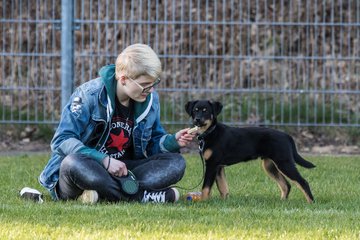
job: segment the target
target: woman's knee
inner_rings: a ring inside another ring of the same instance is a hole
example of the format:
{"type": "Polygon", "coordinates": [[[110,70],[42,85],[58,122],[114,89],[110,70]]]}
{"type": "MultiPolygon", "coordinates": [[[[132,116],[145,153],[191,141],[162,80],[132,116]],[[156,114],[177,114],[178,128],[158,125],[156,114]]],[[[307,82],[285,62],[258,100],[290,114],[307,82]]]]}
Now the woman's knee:
{"type": "Polygon", "coordinates": [[[61,168],[64,169],[72,169],[76,168],[79,164],[80,161],[79,160],[81,157],[81,155],[77,154],[69,154],[71,155],[67,155],[63,160],[61,164],[61,168]]]}
{"type": "Polygon", "coordinates": [[[85,156],[81,154],[68,154],[63,160],[60,167],[60,173],[71,174],[69,173],[76,174],[81,174],[84,170],[89,168],[89,166],[87,165],[91,164],[91,161],[89,161],[90,159],[85,156]]]}
{"type": "Polygon", "coordinates": [[[183,156],[180,154],[174,153],[176,154],[172,154],[172,155],[169,161],[170,161],[170,165],[172,166],[173,170],[172,174],[175,174],[179,177],[177,178],[182,178],[183,174],[184,176],[186,166],[186,162],[183,156]]]}
{"type": "Polygon", "coordinates": [[[96,190],[100,189],[108,183],[111,184],[111,177],[103,167],[93,159],[81,154],[70,154],[64,158],[61,164],[60,171],[60,178],[66,179],[64,178],[70,179],[76,186],[80,186],[81,189],[92,189],[96,190]]]}
{"type": "Polygon", "coordinates": [[[186,166],[186,162],[184,158],[181,154],[177,153],[170,153],[165,155],[169,164],[180,171],[184,171],[186,166]]]}
{"type": "Polygon", "coordinates": [[[177,162],[179,167],[182,171],[184,173],[186,166],[186,162],[183,156],[179,154],[178,153],[177,162]]]}

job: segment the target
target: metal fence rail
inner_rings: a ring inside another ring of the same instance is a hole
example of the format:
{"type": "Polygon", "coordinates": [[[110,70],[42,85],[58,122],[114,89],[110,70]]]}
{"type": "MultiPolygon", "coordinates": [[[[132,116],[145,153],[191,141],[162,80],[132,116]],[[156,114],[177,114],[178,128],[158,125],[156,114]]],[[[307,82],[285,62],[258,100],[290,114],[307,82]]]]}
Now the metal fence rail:
{"type": "Polygon", "coordinates": [[[272,126],[360,126],[360,2],[355,0],[278,0],[227,0],[164,0],[160,1],[142,0],[114,0],[74,1],[71,11],[65,10],[65,14],[73,14],[73,25],[67,30],[74,42],[62,40],[66,17],[61,17],[61,3],[57,1],[27,0],[7,1],[3,0],[0,4],[1,17],[0,22],[0,123],[18,123],[57,124],[61,110],[61,91],[69,95],[72,90],[64,90],[64,86],[71,88],[96,77],[100,67],[105,64],[113,63],[121,50],[130,44],[140,42],[148,44],[158,53],[163,65],[163,80],[157,89],[161,98],[162,119],[165,124],[187,124],[189,120],[184,110],[185,103],[191,99],[207,98],[222,101],[224,109],[220,117],[224,122],[234,125],[257,124],[272,126]],[[61,48],[73,43],[73,58],[74,80],[69,77],[69,69],[61,69],[61,48]]]}

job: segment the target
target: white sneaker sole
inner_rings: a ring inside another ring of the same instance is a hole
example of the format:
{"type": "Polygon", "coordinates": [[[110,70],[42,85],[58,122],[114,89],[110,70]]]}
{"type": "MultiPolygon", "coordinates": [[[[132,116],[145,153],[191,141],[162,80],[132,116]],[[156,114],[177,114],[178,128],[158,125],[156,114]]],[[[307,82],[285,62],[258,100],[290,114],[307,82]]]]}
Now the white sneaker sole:
{"type": "Polygon", "coordinates": [[[173,192],[174,190],[175,196],[175,201],[173,202],[177,202],[178,201],[180,197],[180,193],[179,192],[176,188],[172,188],[173,192]]]}
{"type": "Polygon", "coordinates": [[[78,197],[78,200],[85,204],[94,204],[98,202],[99,197],[97,192],[93,190],[84,190],[82,194],[78,197]]]}

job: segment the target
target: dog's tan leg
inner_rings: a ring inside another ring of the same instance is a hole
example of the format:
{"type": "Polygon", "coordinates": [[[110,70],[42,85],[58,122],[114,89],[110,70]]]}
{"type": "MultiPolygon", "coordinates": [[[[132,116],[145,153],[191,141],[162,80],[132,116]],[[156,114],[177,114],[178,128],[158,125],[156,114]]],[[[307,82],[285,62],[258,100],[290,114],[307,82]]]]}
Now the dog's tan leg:
{"type": "Polygon", "coordinates": [[[284,176],[282,174],[277,168],[276,166],[271,159],[264,159],[263,158],[262,163],[263,168],[268,175],[274,180],[275,180],[277,184],[281,191],[281,199],[283,200],[287,199],[288,196],[291,188],[291,186],[284,176]]]}
{"type": "Polygon", "coordinates": [[[298,188],[302,191],[308,203],[313,203],[313,200],[301,185],[302,184],[297,183],[299,182],[294,181],[294,182],[298,188]]]}
{"type": "Polygon", "coordinates": [[[202,200],[207,200],[210,196],[210,190],[212,190],[208,187],[206,187],[202,189],[201,201],[202,200]]]}
{"type": "Polygon", "coordinates": [[[224,167],[220,167],[217,172],[216,179],[216,184],[219,191],[222,199],[226,199],[227,198],[229,194],[229,190],[227,182],[225,173],[225,169],[224,167]]]}
{"type": "Polygon", "coordinates": [[[314,199],[311,192],[309,185],[307,181],[301,177],[299,173],[297,173],[300,177],[301,178],[296,180],[291,178],[293,177],[285,174],[282,171],[282,173],[294,182],[298,188],[302,191],[308,203],[313,203],[314,201],[314,199]]]}
{"type": "Polygon", "coordinates": [[[310,187],[308,183],[300,174],[296,168],[293,164],[285,163],[287,164],[284,164],[277,166],[278,170],[280,171],[283,176],[285,176],[294,182],[297,186],[304,194],[306,199],[309,203],[313,203],[314,202],[314,198],[311,192],[310,187]]]}

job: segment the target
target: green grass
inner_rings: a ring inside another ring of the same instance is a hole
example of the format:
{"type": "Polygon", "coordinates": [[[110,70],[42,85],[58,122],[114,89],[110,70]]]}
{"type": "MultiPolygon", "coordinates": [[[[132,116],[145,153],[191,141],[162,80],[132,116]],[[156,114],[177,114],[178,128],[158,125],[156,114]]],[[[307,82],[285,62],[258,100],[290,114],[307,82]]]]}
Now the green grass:
{"type": "MultiPolygon", "coordinates": [[[[48,155],[0,156],[0,239],[173,239],[323,239],[360,239],[360,156],[339,157],[321,156],[306,157],[316,164],[317,168],[310,170],[298,167],[302,174],[309,182],[316,200],[316,204],[307,204],[300,190],[293,185],[288,201],[281,201],[278,187],[263,173],[259,160],[232,166],[227,168],[227,176],[230,188],[230,197],[227,201],[220,200],[218,191],[214,189],[212,198],[208,201],[189,203],[182,199],[179,203],[162,205],[150,204],[128,203],[85,205],[75,201],[69,202],[51,202],[49,196],[38,184],[36,178],[47,161],[48,155]],[[39,204],[23,200],[18,197],[18,191],[25,186],[35,187],[45,193],[45,204],[39,204]]],[[[201,179],[202,169],[198,155],[186,155],[188,166],[186,174],[179,185],[185,187],[195,186],[201,179]]],[[[183,195],[188,190],[180,190],[183,195]]]]}

